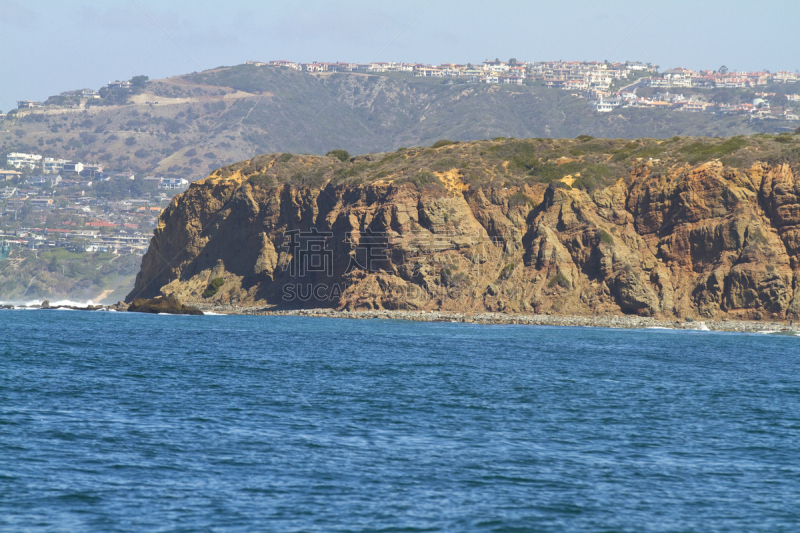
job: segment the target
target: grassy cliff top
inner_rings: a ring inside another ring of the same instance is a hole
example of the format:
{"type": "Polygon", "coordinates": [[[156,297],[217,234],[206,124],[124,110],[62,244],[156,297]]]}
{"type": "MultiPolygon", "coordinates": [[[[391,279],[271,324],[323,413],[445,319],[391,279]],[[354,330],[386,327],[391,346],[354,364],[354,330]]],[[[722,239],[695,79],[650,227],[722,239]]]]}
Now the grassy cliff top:
{"type": "Polygon", "coordinates": [[[516,139],[498,138],[491,140],[464,142],[439,141],[430,147],[401,148],[394,152],[349,157],[346,153],[339,152],[324,156],[289,154],[269,154],[224,167],[211,174],[210,179],[236,179],[260,186],[279,186],[283,184],[320,187],[327,183],[356,185],[365,183],[384,184],[412,184],[418,187],[439,186],[464,189],[481,186],[499,187],[559,181],[574,188],[590,191],[629,177],[634,169],[646,165],[656,172],[718,160],[724,165],[735,168],[749,168],[755,163],[800,165],[800,135],[793,134],[723,138],[676,137],[666,140],[644,139],[599,139],[584,135],[575,139],[516,139]]]}

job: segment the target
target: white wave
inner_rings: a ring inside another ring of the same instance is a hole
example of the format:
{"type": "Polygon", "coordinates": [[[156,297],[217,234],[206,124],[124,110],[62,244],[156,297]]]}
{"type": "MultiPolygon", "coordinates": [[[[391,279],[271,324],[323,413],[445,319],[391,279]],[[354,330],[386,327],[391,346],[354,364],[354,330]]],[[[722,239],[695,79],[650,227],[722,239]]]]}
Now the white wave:
{"type": "Polygon", "coordinates": [[[96,305],[92,300],[88,300],[84,302],[79,302],[68,300],[60,300],[58,301],[51,301],[49,306],[64,306],[85,307],[91,305],[93,306],[96,305]]]}
{"type": "Polygon", "coordinates": [[[45,299],[45,300],[12,301],[0,301],[0,305],[11,305],[23,307],[40,307],[43,301],[47,300],[51,307],[62,306],[85,307],[91,305],[96,305],[91,299],[82,302],[64,299],[60,300],[49,300],[45,299]]]}
{"type": "Polygon", "coordinates": [[[697,322],[686,322],[681,324],[684,328],[688,330],[703,331],[711,331],[704,322],[701,321],[697,322]]]}

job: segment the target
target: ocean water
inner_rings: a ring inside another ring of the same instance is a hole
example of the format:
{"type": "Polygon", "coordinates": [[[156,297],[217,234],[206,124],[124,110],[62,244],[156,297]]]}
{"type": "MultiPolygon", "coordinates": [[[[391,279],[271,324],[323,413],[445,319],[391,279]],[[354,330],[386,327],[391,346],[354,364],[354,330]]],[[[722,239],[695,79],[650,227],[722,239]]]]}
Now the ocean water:
{"type": "Polygon", "coordinates": [[[0,311],[0,531],[798,531],[800,525],[800,337],[658,330],[618,330],[286,317],[170,316],[64,311],[0,311]]]}

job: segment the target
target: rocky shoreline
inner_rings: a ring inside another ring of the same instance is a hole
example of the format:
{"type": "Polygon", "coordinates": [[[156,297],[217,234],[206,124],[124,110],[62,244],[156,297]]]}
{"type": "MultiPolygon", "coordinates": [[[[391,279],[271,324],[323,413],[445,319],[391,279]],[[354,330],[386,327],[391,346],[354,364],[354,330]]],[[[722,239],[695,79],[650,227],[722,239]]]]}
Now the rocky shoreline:
{"type": "MultiPolygon", "coordinates": [[[[194,304],[194,308],[207,315],[290,316],[353,319],[373,319],[463,323],[493,325],[514,325],[588,327],[623,329],[662,329],[753,333],[766,333],[787,334],[800,336],[800,324],[771,321],[716,320],[675,320],[623,315],[583,316],[565,316],[542,314],[518,314],[485,312],[473,314],[437,311],[376,310],[356,311],[342,311],[326,308],[290,310],[279,310],[274,307],[194,304]]],[[[128,311],[130,307],[122,302],[106,306],[49,306],[46,301],[39,305],[24,305],[2,304],[0,309],[64,309],[90,311],[128,311]]],[[[198,314],[194,313],[175,313],[180,314],[198,314]]]]}
{"type": "Polygon", "coordinates": [[[610,315],[589,317],[585,316],[562,316],[539,314],[513,314],[488,312],[473,314],[433,311],[374,310],[366,311],[339,311],[332,309],[277,310],[269,307],[240,307],[228,305],[197,305],[206,313],[234,315],[323,317],[328,318],[405,320],[427,322],[448,322],[482,324],[593,327],[627,329],[639,329],[656,328],[703,331],[716,331],[754,333],[783,333],[800,335],[800,325],[771,321],[715,320],[698,321],[689,319],[684,321],[668,320],[647,317],[610,315]]]}

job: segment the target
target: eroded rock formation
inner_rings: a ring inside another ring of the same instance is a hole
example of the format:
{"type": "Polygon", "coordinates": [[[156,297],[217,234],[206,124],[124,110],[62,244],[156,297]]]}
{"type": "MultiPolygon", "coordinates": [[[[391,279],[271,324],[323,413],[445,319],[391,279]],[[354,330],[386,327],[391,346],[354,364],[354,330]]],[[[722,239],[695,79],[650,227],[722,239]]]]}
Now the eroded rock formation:
{"type": "Polygon", "coordinates": [[[502,165],[483,181],[470,180],[463,153],[484,150],[488,141],[390,157],[418,162],[447,152],[454,168],[428,172],[379,165],[386,155],[341,163],[326,157],[270,155],[219,171],[190,187],[163,212],[129,300],[173,295],[185,302],[353,309],[409,309],[524,312],[585,315],[622,313],[667,317],[785,319],[800,317],[800,183],[789,163],[750,162],[745,168],[726,165],[718,159],[697,163],[673,161],[666,165],[641,158],[631,161],[624,174],[592,189],[569,188],[576,176],[565,176],[548,184],[533,179],[496,179],[502,165]],[[225,281],[211,298],[203,298],[204,291],[216,277],[225,281]]]}

